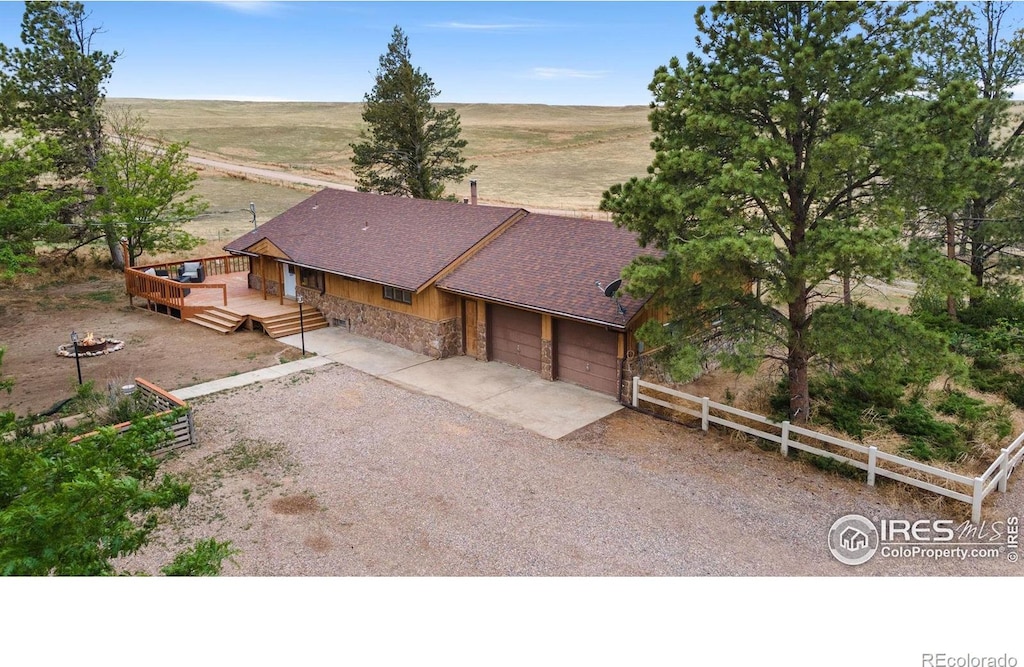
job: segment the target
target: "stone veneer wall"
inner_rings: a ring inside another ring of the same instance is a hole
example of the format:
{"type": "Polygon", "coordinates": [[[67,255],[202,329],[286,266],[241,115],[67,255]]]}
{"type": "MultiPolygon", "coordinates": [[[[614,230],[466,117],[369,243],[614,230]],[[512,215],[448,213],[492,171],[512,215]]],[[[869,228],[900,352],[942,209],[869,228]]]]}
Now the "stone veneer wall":
{"type": "Polygon", "coordinates": [[[321,294],[316,290],[298,287],[298,292],[303,295],[305,303],[319,309],[329,321],[338,320],[346,321],[349,330],[356,334],[380,340],[422,354],[436,358],[443,358],[460,354],[462,349],[461,324],[458,318],[437,322],[375,306],[368,305],[327,294],[321,294]]]}
{"type": "MultiPolygon", "coordinates": [[[[256,290],[262,290],[262,277],[257,274],[250,273],[248,277],[248,283],[250,288],[256,290]]],[[[277,296],[278,294],[278,287],[279,283],[276,281],[267,279],[267,294],[277,296]]]]}
{"type": "Polygon", "coordinates": [[[477,349],[476,359],[482,361],[488,361],[487,334],[486,320],[478,320],[476,327],[477,349]]]}
{"type": "Polygon", "coordinates": [[[541,360],[540,375],[544,380],[554,380],[553,357],[553,343],[551,340],[541,339],[541,360]]]}

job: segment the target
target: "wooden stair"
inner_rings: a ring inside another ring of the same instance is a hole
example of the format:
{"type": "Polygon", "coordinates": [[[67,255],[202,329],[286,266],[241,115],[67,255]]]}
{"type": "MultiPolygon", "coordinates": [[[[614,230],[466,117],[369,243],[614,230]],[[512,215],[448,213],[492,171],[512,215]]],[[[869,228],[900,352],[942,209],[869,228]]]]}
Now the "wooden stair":
{"type": "MultiPolygon", "coordinates": [[[[298,310],[297,312],[268,317],[261,320],[264,329],[273,339],[300,333],[300,316],[298,310]]],[[[320,311],[314,308],[306,308],[303,314],[302,325],[303,331],[310,331],[330,326],[320,311]]]]}
{"type": "Polygon", "coordinates": [[[186,321],[208,328],[223,334],[227,334],[237,330],[240,325],[246,320],[246,317],[217,307],[212,307],[206,310],[186,319],[186,321]]]}

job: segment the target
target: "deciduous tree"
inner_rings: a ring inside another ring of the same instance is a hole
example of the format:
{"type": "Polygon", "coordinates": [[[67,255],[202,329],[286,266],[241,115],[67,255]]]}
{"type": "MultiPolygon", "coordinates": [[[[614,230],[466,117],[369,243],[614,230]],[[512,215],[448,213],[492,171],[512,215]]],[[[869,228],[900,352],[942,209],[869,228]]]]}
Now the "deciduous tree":
{"type": "Polygon", "coordinates": [[[780,360],[787,367],[791,420],[804,421],[810,412],[808,365],[814,353],[809,340],[815,322],[814,305],[828,298],[821,285],[833,275],[889,275],[901,251],[898,241],[904,213],[891,190],[893,175],[921,161],[934,148],[919,139],[905,119],[915,80],[907,38],[907,6],[881,3],[718,3],[708,12],[701,6],[696,15],[699,51],[657,69],[651,86],[654,160],[647,176],[614,186],[604,196],[601,207],[614,213],[617,222],[637,232],[641,242],[664,250],[663,258],[639,258],[626,271],[634,290],[661,294],[673,312],[672,331],[681,349],[692,340],[720,336],[732,341],[723,360],[748,369],[763,354],[780,360]]]}
{"type": "Polygon", "coordinates": [[[93,205],[93,212],[104,237],[127,239],[129,265],[133,266],[144,252],[187,250],[196,246],[199,240],[183,230],[182,224],[205,210],[207,205],[198,195],[190,194],[198,175],[188,162],[187,144],[173,143],[155,147],[145,135],[145,121],[127,108],[110,113],[108,120],[110,135],[99,161],[90,176],[98,194],[93,205]]]}
{"type": "Polygon", "coordinates": [[[466,166],[462,152],[467,143],[461,136],[460,118],[454,109],[438,110],[430,101],[440,94],[430,77],[412,64],[407,38],[400,27],[396,26],[386,53],[381,55],[374,88],[365,97],[362,118],[367,127],[361,134],[362,141],[351,145],[354,154],[352,159],[360,190],[425,199],[442,199],[445,195],[444,184],[449,181],[459,182],[476,168],[472,165],[466,166]]]}
{"type": "MultiPolygon", "coordinates": [[[[18,438],[0,448],[0,575],[107,575],[117,573],[113,559],[134,553],[147,544],[158,523],[158,510],[187,504],[191,487],[170,475],[158,475],[158,461],[148,453],[167,438],[166,423],[153,419],[138,422],[121,435],[107,427],[94,436],[72,442],[69,437],[49,435],[18,438]]],[[[175,561],[174,574],[217,574],[221,559],[233,553],[228,543],[202,542],[175,561]]]]}

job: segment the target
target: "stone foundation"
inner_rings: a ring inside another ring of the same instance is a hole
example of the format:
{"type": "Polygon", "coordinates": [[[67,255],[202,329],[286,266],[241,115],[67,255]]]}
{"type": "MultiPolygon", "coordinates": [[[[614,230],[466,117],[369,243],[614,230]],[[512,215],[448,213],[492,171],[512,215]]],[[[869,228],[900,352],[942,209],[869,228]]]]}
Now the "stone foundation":
{"type": "Polygon", "coordinates": [[[487,334],[486,321],[478,321],[476,327],[477,349],[476,359],[482,361],[488,361],[487,334]]]}
{"type": "Polygon", "coordinates": [[[540,373],[541,377],[546,380],[554,380],[553,357],[553,344],[551,340],[541,339],[541,361],[540,373]]]}
{"type": "Polygon", "coordinates": [[[461,322],[458,318],[437,322],[382,308],[352,301],[327,294],[320,295],[319,291],[298,287],[305,303],[319,309],[332,324],[337,320],[344,321],[349,331],[355,334],[375,339],[435,358],[443,358],[460,354],[462,349],[461,322]]]}

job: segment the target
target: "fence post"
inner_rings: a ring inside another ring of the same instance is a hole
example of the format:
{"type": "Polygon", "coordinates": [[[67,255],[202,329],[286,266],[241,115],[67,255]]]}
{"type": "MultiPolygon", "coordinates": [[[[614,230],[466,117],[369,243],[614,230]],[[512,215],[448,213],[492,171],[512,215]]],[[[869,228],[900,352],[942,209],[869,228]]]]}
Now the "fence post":
{"type": "Polygon", "coordinates": [[[972,497],[972,522],[975,524],[980,524],[983,498],[982,494],[983,480],[981,477],[974,478],[974,483],[972,497]]]}
{"type": "Polygon", "coordinates": [[[1005,493],[1007,488],[1007,483],[1010,471],[1009,470],[1009,463],[1010,457],[1008,448],[1002,448],[1000,457],[1001,461],[1000,467],[998,489],[1000,492],[1005,493]]]}
{"type": "Polygon", "coordinates": [[[709,397],[702,397],[701,402],[701,427],[704,432],[707,432],[709,428],[709,397]]]}
{"type": "Polygon", "coordinates": [[[639,376],[633,376],[632,381],[632,407],[636,409],[639,407],[639,383],[640,379],[639,376]]]}
{"type": "Polygon", "coordinates": [[[868,456],[867,484],[871,486],[875,486],[875,473],[877,457],[877,452],[878,450],[876,446],[870,446],[868,456]]]}
{"type": "Polygon", "coordinates": [[[780,451],[783,456],[788,456],[789,435],[790,423],[788,420],[782,422],[781,439],[781,446],[780,451]]]}

